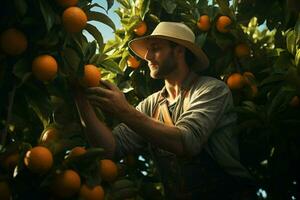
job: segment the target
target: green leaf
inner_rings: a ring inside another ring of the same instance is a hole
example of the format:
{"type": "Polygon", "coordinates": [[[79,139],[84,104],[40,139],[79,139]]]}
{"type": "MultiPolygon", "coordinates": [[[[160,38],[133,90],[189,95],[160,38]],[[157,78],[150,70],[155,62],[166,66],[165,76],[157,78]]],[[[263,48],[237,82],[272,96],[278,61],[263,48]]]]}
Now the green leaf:
{"type": "Polygon", "coordinates": [[[102,35],[96,27],[90,24],[87,24],[85,29],[95,38],[98,44],[99,48],[103,48],[103,39],[102,35]]]}
{"type": "Polygon", "coordinates": [[[299,14],[297,22],[296,22],[294,30],[295,30],[296,40],[296,44],[299,44],[300,36],[300,14],[299,14]]]}
{"type": "Polygon", "coordinates": [[[32,84],[27,84],[26,88],[24,89],[24,93],[29,106],[30,107],[32,108],[45,127],[49,124],[50,116],[52,113],[52,107],[51,102],[45,89],[46,88],[39,88],[35,86],[32,84]]]}
{"type": "Polygon", "coordinates": [[[216,0],[216,1],[220,7],[221,10],[223,15],[228,15],[230,18],[235,19],[235,16],[232,11],[229,7],[229,1],[227,0],[216,0]]]}
{"type": "Polygon", "coordinates": [[[94,55],[95,55],[97,45],[95,41],[94,41],[90,43],[89,42],[87,48],[85,50],[84,55],[86,60],[90,60],[90,58],[94,55]]]}
{"type": "Polygon", "coordinates": [[[293,55],[295,55],[296,51],[295,53],[296,49],[296,36],[294,31],[289,31],[287,34],[286,38],[287,48],[289,52],[293,55]]]}
{"type": "Polygon", "coordinates": [[[116,61],[110,60],[105,60],[101,63],[99,63],[101,66],[107,70],[108,70],[114,73],[120,74],[122,75],[123,73],[121,69],[119,67],[118,63],[114,62],[116,61]]]}
{"type": "Polygon", "coordinates": [[[262,81],[259,85],[260,86],[262,86],[268,84],[274,84],[276,82],[280,82],[285,80],[285,75],[281,74],[275,74],[267,77],[263,80],[262,81]]]}
{"type": "Polygon", "coordinates": [[[300,55],[300,49],[297,49],[297,51],[295,57],[295,63],[296,67],[299,67],[300,55]]]}
{"type": "Polygon", "coordinates": [[[162,0],[162,6],[168,14],[173,14],[173,13],[177,6],[176,0],[162,0]]]}
{"type": "Polygon", "coordinates": [[[196,43],[198,47],[202,48],[205,42],[207,37],[207,33],[203,33],[203,34],[198,35],[196,39],[196,43]]]}
{"type": "Polygon", "coordinates": [[[124,8],[131,9],[131,6],[128,0],[118,0],[118,1],[124,8]]]}
{"type": "Polygon", "coordinates": [[[74,49],[70,48],[65,48],[63,52],[64,52],[63,57],[65,59],[67,66],[65,67],[72,69],[73,72],[76,72],[78,69],[80,62],[80,58],[76,51],[74,49]]]}
{"type": "Polygon", "coordinates": [[[107,0],[107,10],[108,10],[113,6],[114,2],[114,0],[107,0]]]}
{"type": "Polygon", "coordinates": [[[140,15],[140,16],[143,21],[145,16],[149,10],[150,2],[150,0],[144,0],[142,4],[140,15]]]}
{"type": "Polygon", "coordinates": [[[22,18],[26,13],[28,8],[27,4],[25,0],[14,0],[14,3],[17,11],[22,18]]]}
{"type": "Polygon", "coordinates": [[[114,22],[106,15],[102,13],[93,11],[91,11],[87,12],[87,13],[89,21],[96,20],[94,21],[98,21],[107,25],[113,29],[114,30],[116,30],[114,22]]]}
{"type": "Polygon", "coordinates": [[[32,71],[30,69],[30,64],[31,64],[28,58],[26,57],[21,58],[23,59],[18,60],[14,66],[13,71],[14,75],[17,76],[17,77],[22,79],[25,74],[32,71]]]}
{"type": "Polygon", "coordinates": [[[44,0],[40,0],[39,3],[40,3],[40,7],[43,17],[45,21],[48,32],[51,29],[54,24],[55,20],[55,13],[52,9],[48,2],[44,0]]]}

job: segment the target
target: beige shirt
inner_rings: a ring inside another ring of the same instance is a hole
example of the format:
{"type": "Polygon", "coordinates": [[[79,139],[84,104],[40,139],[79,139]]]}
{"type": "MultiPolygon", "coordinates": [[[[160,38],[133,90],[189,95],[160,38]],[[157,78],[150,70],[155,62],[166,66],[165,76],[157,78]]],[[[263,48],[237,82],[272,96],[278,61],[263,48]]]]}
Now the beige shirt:
{"type": "MultiPolygon", "coordinates": [[[[233,103],[231,91],[224,82],[212,77],[204,76],[200,76],[193,82],[195,75],[192,71],[187,79],[183,83],[180,96],[177,98],[172,115],[172,119],[175,126],[181,130],[182,134],[182,140],[185,150],[187,156],[196,156],[204,148],[209,154],[215,160],[229,173],[233,175],[247,178],[251,177],[246,168],[242,166],[239,160],[239,152],[237,135],[234,130],[236,121],[236,115],[233,111],[233,103]],[[184,109],[184,92],[189,87],[189,91],[185,101],[189,102],[187,108],[184,109]],[[190,87],[188,86],[193,83],[190,87]]],[[[116,140],[117,158],[127,154],[142,151],[147,147],[147,142],[140,136],[129,128],[129,127],[122,123],[115,127],[113,131],[116,140]]],[[[151,117],[158,102],[161,98],[165,99],[167,93],[165,87],[162,90],[151,95],[141,102],[139,104],[136,109],[151,117]]]]}

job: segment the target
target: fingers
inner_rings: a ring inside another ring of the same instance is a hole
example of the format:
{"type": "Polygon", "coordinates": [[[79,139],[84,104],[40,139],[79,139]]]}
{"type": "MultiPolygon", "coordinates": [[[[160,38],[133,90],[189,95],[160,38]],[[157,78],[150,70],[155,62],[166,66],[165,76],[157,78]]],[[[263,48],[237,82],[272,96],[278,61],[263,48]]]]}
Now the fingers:
{"type": "Polygon", "coordinates": [[[116,86],[112,83],[108,81],[104,80],[100,80],[101,83],[106,87],[112,90],[116,90],[119,88],[116,86]]]}
{"type": "Polygon", "coordinates": [[[88,88],[86,91],[86,92],[89,96],[95,94],[99,96],[101,96],[108,97],[112,95],[112,91],[111,90],[99,87],[90,87],[92,88],[88,88]]]}

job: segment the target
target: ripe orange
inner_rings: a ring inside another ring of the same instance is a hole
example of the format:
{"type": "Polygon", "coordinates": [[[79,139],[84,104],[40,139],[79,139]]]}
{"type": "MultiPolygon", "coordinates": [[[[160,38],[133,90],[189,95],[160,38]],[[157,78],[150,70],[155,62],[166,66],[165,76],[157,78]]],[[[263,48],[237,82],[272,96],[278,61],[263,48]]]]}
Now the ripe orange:
{"type": "Polygon", "coordinates": [[[217,30],[222,33],[226,33],[229,32],[228,26],[231,24],[232,24],[232,20],[227,16],[221,16],[217,19],[216,26],[217,30]]]}
{"type": "Polygon", "coordinates": [[[40,139],[40,143],[43,144],[49,143],[50,141],[57,140],[59,136],[58,135],[58,130],[56,128],[52,127],[45,129],[42,134],[40,139]]]}
{"type": "Polygon", "coordinates": [[[84,66],[84,75],[82,79],[82,82],[84,86],[91,87],[95,87],[99,85],[99,82],[101,78],[101,73],[98,68],[94,65],[90,64],[84,66]]]}
{"type": "Polygon", "coordinates": [[[0,181],[0,199],[3,200],[8,200],[12,199],[9,197],[11,197],[11,193],[8,183],[4,181],[0,181]]]}
{"type": "Polygon", "coordinates": [[[227,84],[230,89],[235,90],[240,89],[244,87],[245,83],[244,77],[239,73],[234,73],[230,75],[227,80],[227,84]]]}
{"type": "Polygon", "coordinates": [[[80,198],[80,199],[85,200],[104,200],[104,191],[102,187],[102,186],[99,185],[94,187],[93,188],[88,186],[84,184],[84,185],[81,186],[79,194],[80,198]]]}
{"type": "Polygon", "coordinates": [[[58,65],[54,57],[53,57],[49,55],[40,55],[33,60],[32,65],[32,71],[36,78],[41,81],[49,81],[53,79],[56,76],[58,68],[58,65]]]}
{"type": "Polygon", "coordinates": [[[81,8],[77,7],[69,7],[63,12],[62,19],[63,25],[67,32],[71,33],[75,33],[79,32],[83,29],[84,29],[87,23],[87,16],[83,10],[81,8]]]}
{"type": "Polygon", "coordinates": [[[200,16],[200,17],[197,23],[197,26],[200,30],[205,32],[209,30],[211,26],[210,21],[210,19],[208,15],[204,15],[200,16]]]}
{"type": "Polygon", "coordinates": [[[79,190],[80,189],[81,181],[80,177],[76,171],[68,169],[60,173],[56,176],[52,186],[52,192],[57,196],[61,198],[69,198],[76,194],[79,190]]]}
{"type": "Polygon", "coordinates": [[[254,84],[255,77],[253,73],[248,71],[247,71],[243,73],[243,77],[244,77],[245,84],[251,85],[254,84]]]}
{"type": "Polygon", "coordinates": [[[58,4],[59,5],[62,7],[67,8],[67,7],[76,6],[78,2],[78,0],[56,0],[56,1],[58,4]]]}
{"type": "Polygon", "coordinates": [[[4,159],[3,163],[1,163],[4,168],[5,169],[9,171],[14,169],[17,164],[18,164],[19,158],[19,153],[17,152],[15,152],[9,155],[4,159]]]}
{"type": "Polygon", "coordinates": [[[83,147],[78,146],[78,147],[73,148],[70,152],[68,158],[72,158],[82,155],[86,153],[86,149],[83,147]]]}
{"type": "Polygon", "coordinates": [[[111,160],[107,159],[102,159],[104,160],[100,160],[100,174],[102,179],[108,182],[113,182],[116,178],[118,175],[118,168],[116,164],[111,160]]]}
{"type": "Polygon", "coordinates": [[[141,36],[145,34],[147,30],[147,24],[143,21],[141,21],[134,29],[134,33],[139,36],[141,36]]]}
{"type": "Polygon", "coordinates": [[[128,67],[130,67],[134,69],[137,69],[140,65],[140,61],[138,61],[135,57],[131,56],[129,56],[127,62],[128,67]]]}
{"type": "Polygon", "coordinates": [[[293,107],[299,107],[300,105],[300,100],[298,96],[294,96],[291,100],[290,102],[290,106],[293,107]]]}
{"type": "Polygon", "coordinates": [[[12,29],[8,29],[1,33],[0,38],[0,46],[1,48],[6,54],[11,55],[18,55],[24,52],[27,48],[28,43],[27,40],[26,36],[20,31],[14,28],[10,28],[12,29]]]}
{"type": "Polygon", "coordinates": [[[250,54],[250,50],[247,44],[243,43],[236,45],[235,50],[235,55],[240,58],[241,57],[249,56],[250,54]]]}
{"type": "Polygon", "coordinates": [[[53,158],[52,153],[45,147],[41,146],[38,146],[34,147],[28,151],[27,152],[24,158],[24,163],[27,168],[34,173],[42,174],[48,171],[52,167],[53,163],[53,158]]]}

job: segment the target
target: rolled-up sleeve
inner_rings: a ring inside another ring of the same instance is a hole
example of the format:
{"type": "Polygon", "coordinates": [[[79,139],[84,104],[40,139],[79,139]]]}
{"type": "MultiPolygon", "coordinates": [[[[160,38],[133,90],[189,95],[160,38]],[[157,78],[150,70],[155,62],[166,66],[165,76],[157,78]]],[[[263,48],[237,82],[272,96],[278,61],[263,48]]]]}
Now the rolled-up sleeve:
{"type": "MultiPolygon", "coordinates": [[[[121,123],[115,127],[112,131],[115,139],[116,145],[115,154],[115,158],[118,159],[125,156],[130,153],[135,153],[144,149],[147,145],[146,141],[140,136],[126,125],[127,124],[121,123]]],[[[149,98],[139,103],[136,107],[137,110],[145,114],[147,114],[149,109],[149,98]]]]}
{"type": "Polygon", "coordinates": [[[194,91],[190,98],[190,106],[186,111],[181,114],[175,125],[181,130],[182,134],[182,141],[187,155],[192,156],[197,155],[201,150],[203,146],[207,141],[211,133],[213,132],[222,116],[223,116],[228,103],[232,101],[232,96],[230,91],[224,83],[220,81],[212,81],[206,86],[201,87],[201,89],[194,91]]]}
{"type": "Polygon", "coordinates": [[[123,123],[121,123],[113,129],[113,134],[116,142],[116,146],[115,157],[118,159],[122,157],[123,157],[129,153],[134,153],[141,149],[145,147],[145,142],[143,138],[138,135],[125,124],[123,123]]]}

